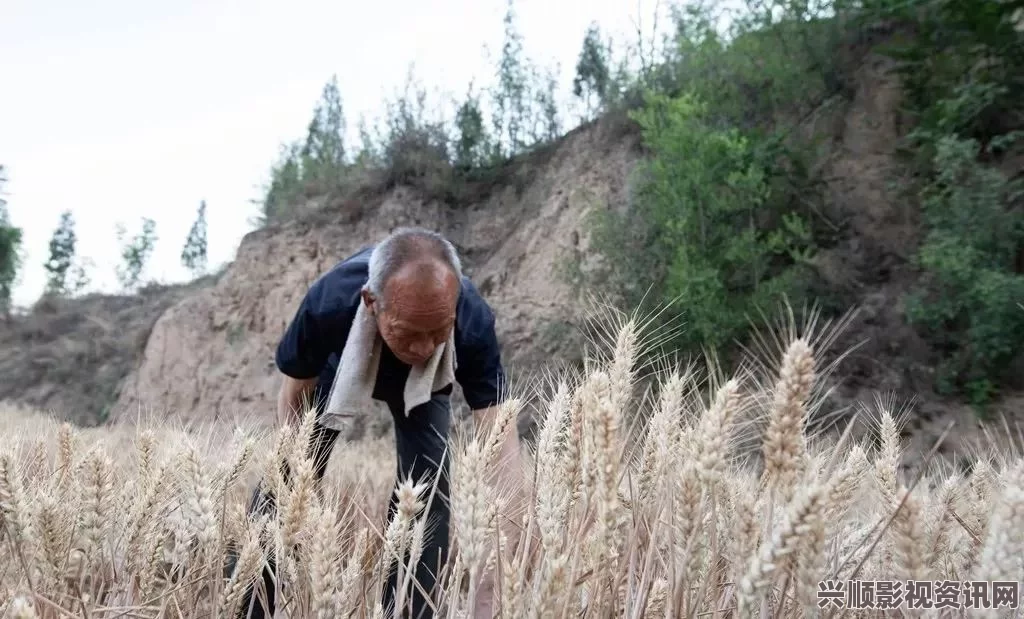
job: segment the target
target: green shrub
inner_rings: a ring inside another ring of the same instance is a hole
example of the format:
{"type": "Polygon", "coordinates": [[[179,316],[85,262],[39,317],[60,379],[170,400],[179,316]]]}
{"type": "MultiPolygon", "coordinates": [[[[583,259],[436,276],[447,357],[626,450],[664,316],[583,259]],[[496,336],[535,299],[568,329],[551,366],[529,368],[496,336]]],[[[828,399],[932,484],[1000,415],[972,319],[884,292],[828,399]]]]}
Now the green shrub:
{"type": "Polygon", "coordinates": [[[965,395],[972,404],[984,406],[999,392],[1008,364],[1024,345],[1024,314],[1019,305],[1024,298],[1024,278],[1015,268],[1024,238],[1020,208],[1022,183],[1007,178],[991,164],[1016,142],[1024,125],[1024,81],[1024,41],[1012,20],[1024,7],[1022,1],[958,0],[871,1],[864,10],[866,19],[886,18],[910,26],[911,34],[880,49],[900,62],[898,70],[905,93],[905,105],[913,126],[906,139],[906,153],[917,167],[921,181],[907,192],[919,201],[922,219],[922,239],[913,260],[921,276],[905,300],[906,319],[939,353],[935,387],[942,393],[965,395]]]}
{"type": "Polygon", "coordinates": [[[807,263],[815,250],[809,226],[800,214],[773,202],[768,179],[769,172],[763,152],[758,152],[751,140],[734,128],[717,128],[708,123],[708,104],[690,93],[678,97],[650,94],[644,108],[634,113],[652,157],[641,169],[641,188],[636,202],[654,231],[651,247],[664,264],[663,296],[675,300],[684,311],[688,328],[681,345],[722,347],[746,327],[746,317],[751,308],[783,295],[800,295],[795,285],[800,278],[791,270],[807,263]]]}
{"type": "Polygon", "coordinates": [[[749,330],[749,318],[760,309],[769,311],[783,300],[800,303],[813,297],[827,307],[832,305],[829,291],[820,290],[814,258],[824,241],[816,208],[821,197],[809,162],[815,155],[813,145],[796,137],[791,130],[808,113],[837,91],[832,50],[842,32],[804,7],[779,5],[781,20],[751,9],[728,37],[716,30],[709,10],[699,7],[674,10],[675,31],[664,62],[636,83],[644,93],[630,116],[639,126],[647,156],[637,172],[630,208],[625,214],[597,208],[591,227],[591,245],[603,260],[587,275],[577,268],[568,270],[578,284],[597,286],[624,307],[634,307],[646,301],[674,306],[685,322],[682,333],[665,344],[693,352],[699,348],[726,349],[749,330]]]}
{"type": "Polygon", "coordinates": [[[946,136],[936,141],[934,162],[935,177],[922,191],[922,209],[926,233],[915,259],[922,272],[920,281],[908,297],[906,307],[907,319],[941,352],[942,360],[937,372],[938,389],[945,393],[965,393],[973,404],[984,405],[996,392],[1007,365],[1024,347],[1024,314],[1017,305],[1024,299],[1024,275],[1014,272],[1018,251],[1024,244],[1024,220],[1018,210],[1008,206],[1024,197],[1024,183],[1009,180],[997,170],[978,163],[979,143],[975,140],[946,136]]]}

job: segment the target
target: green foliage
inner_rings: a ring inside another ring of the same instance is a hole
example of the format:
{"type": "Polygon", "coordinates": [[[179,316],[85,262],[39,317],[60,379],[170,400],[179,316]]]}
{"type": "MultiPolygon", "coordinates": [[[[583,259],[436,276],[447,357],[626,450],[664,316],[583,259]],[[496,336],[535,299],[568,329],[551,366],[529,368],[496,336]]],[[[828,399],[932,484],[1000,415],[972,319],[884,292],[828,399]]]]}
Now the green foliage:
{"type": "Polygon", "coordinates": [[[529,68],[524,61],[522,51],[522,38],[517,28],[513,0],[507,0],[507,6],[504,18],[504,40],[498,68],[498,84],[493,96],[493,132],[496,137],[494,148],[494,157],[499,159],[504,156],[522,151],[525,146],[524,127],[527,121],[528,82],[529,68]]]}
{"type": "Polygon", "coordinates": [[[531,133],[532,146],[545,143],[549,143],[557,139],[562,133],[561,119],[558,111],[557,90],[557,80],[555,71],[548,69],[542,79],[535,71],[533,81],[542,85],[535,90],[535,103],[538,109],[533,119],[533,127],[531,133]]]}
{"type": "MultiPolygon", "coordinates": [[[[586,282],[616,294],[623,305],[634,306],[644,298],[677,303],[687,322],[687,335],[672,343],[687,348],[724,346],[744,328],[747,314],[784,294],[790,301],[832,301],[815,274],[815,253],[830,242],[817,214],[819,179],[810,171],[815,145],[790,131],[831,98],[850,96],[852,79],[841,61],[847,48],[861,45],[877,23],[906,40],[881,47],[899,60],[912,127],[906,149],[920,168],[921,186],[909,191],[922,205],[923,240],[914,261],[922,275],[906,304],[907,319],[932,343],[941,356],[937,382],[947,392],[966,393],[976,404],[989,400],[1024,345],[1020,262],[1024,252],[1021,182],[1008,179],[991,166],[1013,147],[1024,122],[1024,39],[1019,32],[1024,0],[869,0],[862,4],[748,4],[727,35],[712,26],[718,20],[708,6],[673,6],[674,29],[660,65],[646,63],[630,88],[639,89],[641,110],[631,115],[641,127],[650,158],[641,168],[629,213],[597,212],[590,243],[604,259],[586,282]]],[[[592,46],[597,33],[589,33],[585,46],[592,46]]]]}
{"type": "Polygon", "coordinates": [[[443,121],[429,118],[426,91],[415,82],[410,73],[403,95],[386,103],[386,137],[382,141],[382,164],[386,174],[385,178],[388,185],[403,183],[423,186],[447,184],[451,173],[450,151],[447,127],[443,121]]]}
{"type": "Polygon", "coordinates": [[[263,203],[263,219],[268,220],[273,220],[287,213],[290,207],[296,203],[305,193],[300,156],[302,148],[299,143],[291,143],[281,147],[278,159],[272,167],[270,175],[271,179],[263,203]]]}
{"type": "Polygon", "coordinates": [[[198,207],[196,219],[191,227],[180,256],[181,264],[191,272],[195,278],[206,273],[207,263],[207,237],[206,204],[203,199],[198,207]]]}
{"type": "Polygon", "coordinates": [[[1000,379],[1005,377],[1007,365],[1024,348],[1024,314],[1016,306],[1024,296],[1024,275],[1015,272],[1017,256],[1024,244],[1024,221],[1019,208],[1009,208],[1024,197],[1024,182],[1009,180],[998,171],[984,166],[977,161],[979,145],[975,140],[946,136],[936,141],[935,178],[923,190],[922,205],[926,233],[915,260],[922,271],[921,280],[908,297],[906,305],[907,319],[940,350],[942,360],[937,372],[938,388],[945,393],[965,393],[974,404],[984,405],[997,393],[1000,379]]]}
{"type": "Polygon", "coordinates": [[[0,165],[0,315],[8,315],[10,311],[13,288],[21,265],[21,256],[22,230],[11,223],[7,207],[7,201],[3,198],[5,185],[7,181],[6,173],[3,165],[0,165]]]}
{"type": "Polygon", "coordinates": [[[651,88],[673,94],[692,90],[713,104],[721,120],[749,131],[788,129],[828,98],[843,92],[837,64],[837,48],[848,35],[838,23],[824,17],[836,9],[831,3],[812,5],[783,2],[756,3],[748,1],[744,12],[737,15],[728,32],[718,31],[713,10],[696,3],[674,8],[674,45],[668,50],[664,64],[656,71],[651,88]]]}
{"type": "Polygon", "coordinates": [[[870,0],[864,12],[869,19],[887,18],[911,25],[913,32],[905,41],[884,46],[883,51],[902,62],[899,72],[906,92],[908,110],[914,115],[916,145],[924,148],[923,161],[933,160],[935,140],[946,134],[957,134],[982,140],[1005,131],[1005,121],[1019,105],[1024,86],[1019,77],[1024,61],[1024,41],[1016,21],[1024,8],[1023,0],[870,0]]]}
{"type": "Polygon", "coordinates": [[[140,283],[146,264],[153,251],[157,237],[155,231],[155,221],[149,218],[142,218],[141,231],[135,235],[127,243],[125,237],[126,231],[122,224],[117,225],[116,233],[118,242],[122,246],[121,255],[123,263],[116,268],[116,275],[126,293],[134,291],[140,283]]]}
{"type": "Polygon", "coordinates": [[[826,307],[831,300],[816,280],[815,257],[827,240],[815,210],[821,198],[807,160],[814,155],[813,145],[791,136],[791,128],[824,100],[838,93],[840,86],[830,75],[836,64],[831,58],[842,33],[817,19],[806,6],[774,5],[765,14],[752,9],[736,22],[729,38],[714,28],[715,16],[705,7],[691,5],[673,10],[675,28],[661,65],[646,68],[631,88],[641,88],[640,106],[629,115],[638,123],[649,158],[638,169],[630,212],[621,215],[601,209],[591,222],[591,245],[604,260],[591,274],[575,274],[576,279],[612,294],[623,307],[635,307],[646,300],[678,307],[687,327],[679,337],[665,344],[688,350],[729,348],[748,328],[748,317],[759,308],[770,309],[784,299],[798,302],[819,293],[826,307]]]}
{"type": "Polygon", "coordinates": [[[321,184],[330,183],[343,173],[346,159],[345,138],[345,118],[336,76],[332,76],[331,80],[325,85],[311,121],[308,126],[306,140],[300,151],[300,155],[305,181],[321,184]]]}
{"type": "Polygon", "coordinates": [[[1024,278],[1017,262],[1024,245],[1021,211],[1022,185],[993,167],[1008,150],[1012,153],[1024,127],[1024,81],[1024,40],[1014,23],[1024,11],[1024,2],[977,0],[902,1],[874,0],[864,10],[867,18],[884,18],[909,26],[913,34],[882,49],[900,62],[898,71],[905,89],[905,107],[915,126],[906,139],[906,154],[919,170],[920,183],[908,190],[919,199],[922,215],[922,240],[913,259],[921,278],[906,297],[905,317],[939,353],[935,387],[942,393],[962,395],[981,408],[1000,392],[1009,365],[1024,345],[1024,319],[1018,305],[1024,297],[1024,278]]]}
{"type": "Polygon", "coordinates": [[[75,263],[77,237],[74,229],[75,223],[71,212],[67,210],[62,213],[58,225],[53,234],[49,243],[49,258],[44,266],[48,274],[47,281],[44,294],[56,296],[70,296],[76,293],[85,285],[84,272],[80,273],[79,277],[69,280],[69,275],[74,276],[71,271],[75,263]]]}
{"type": "MultiPolygon", "coordinates": [[[[421,189],[433,197],[457,202],[467,180],[486,180],[488,175],[500,173],[507,162],[559,137],[564,130],[556,67],[541,68],[533,64],[523,51],[523,39],[518,30],[513,0],[506,0],[503,44],[496,64],[493,85],[476,91],[471,83],[466,95],[453,103],[451,110],[428,104],[425,91],[407,81],[404,93],[384,103],[385,111],[371,129],[363,116],[356,127],[360,144],[357,153],[345,147],[346,126],[340,91],[335,77],[325,86],[304,138],[283,145],[270,171],[270,179],[259,202],[261,209],[258,225],[285,217],[315,198],[326,198],[325,205],[368,182],[391,186],[404,183],[421,189]]],[[[618,83],[624,80],[621,70],[615,76],[592,74],[585,79],[589,87],[606,90],[606,101],[612,101],[618,83]]],[[[610,52],[602,51],[602,61],[611,63],[610,52]]]]}
{"type": "Polygon", "coordinates": [[[91,282],[88,271],[95,266],[91,259],[85,258],[73,262],[69,269],[66,280],[66,294],[69,296],[74,296],[85,290],[91,282]]]}
{"type": "Polygon", "coordinates": [[[643,181],[636,201],[653,233],[647,244],[663,266],[661,295],[676,302],[685,313],[688,329],[679,344],[690,348],[704,345],[716,348],[727,344],[746,327],[746,313],[781,294],[797,294],[793,270],[812,258],[813,242],[807,224],[798,213],[772,203],[766,161],[758,155],[751,140],[735,128],[717,128],[709,122],[708,104],[690,92],[677,97],[649,94],[645,107],[632,115],[641,128],[652,158],[641,168],[643,181]]]}
{"type": "Polygon", "coordinates": [[[380,163],[380,157],[379,150],[370,131],[364,116],[360,116],[357,128],[360,140],[360,148],[354,159],[353,165],[358,168],[364,168],[379,167],[380,163]]]}
{"type": "Polygon", "coordinates": [[[329,192],[343,182],[346,169],[346,157],[345,138],[346,125],[341,98],[336,76],[332,76],[324,87],[307,129],[306,140],[285,145],[271,170],[270,181],[263,202],[263,217],[267,220],[278,219],[305,196],[329,192]]]}
{"type": "Polygon", "coordinates": [[[479,97],[473,93],[473,89],[471,85],[464,101],[456,111],[455,121],[457,136],[454,149],[455,153],[454,165],[461,170],[470,170],[486,163],[491,147],[488,142],[488,137],[484,123],[484,116],[480,103],[479,97]]]}
{"type": "Polygon", "coordinates": [[[573,82],[573,95],[582,101],[584,107],[584,119],[590,119],[595,114],[605,109],[612,89],[612,76],[610,67],[611,45],[602,41],[600,29],[596,23],[592,23],[587,29],[576,66],[576,72],[573,82]]]}

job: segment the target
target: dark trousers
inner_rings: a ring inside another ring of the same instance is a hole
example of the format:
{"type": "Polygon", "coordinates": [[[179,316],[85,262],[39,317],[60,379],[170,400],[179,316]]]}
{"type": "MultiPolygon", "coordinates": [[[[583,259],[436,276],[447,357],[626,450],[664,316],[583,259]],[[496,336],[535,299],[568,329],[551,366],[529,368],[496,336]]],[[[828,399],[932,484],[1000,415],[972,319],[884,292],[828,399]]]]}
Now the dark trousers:
{"type": "MultiPolygon", "coordinates": [[[[429,484],[420,501],[430,501],[422,554],[416,568],[411,589],[406,596],[402,616],[420,619],[432,619],[433,611],[424,599],[423,590],[433,597],[437,576],[447,560],[449,541],[450,508],[449,501],[449,469],[450,457],[446,450],[451,420],[450,400],[448,394],[437,394],[429,401],[415,408],[406,416],[400,403],[389,405],[394,421],[397,458],[397,482],[410,477],[416,482],[425,481],[429,484]]],[[[265,613],[261,599],[250,586],[243,598],[239,616],[260,619],[273,615],[275,605],[274,562],[268,557],[269,564],[263,571],[263,580],[269,611],[265,613]]],[[[313,431],[308,453],[314,462],[317,484],[323,479],[330,455],[339,433],[317,423],[313,431]]],[[[250,514],[275,509],[274,497],[257,486],[248,507],[250,514]]],[[[397,565],[393,564],[389,577],[382,593],[385,612],[393,608],[397,587],[397,565]]],[[[397,499],[392,492],[387,517],[393,516],[397,506],[397,499]]],[[[287,463],[282,463],[285,482],[289,480],[287,463]]],[[[232,573],[237,557],[232,556],[228,569],[232,573]]]]}

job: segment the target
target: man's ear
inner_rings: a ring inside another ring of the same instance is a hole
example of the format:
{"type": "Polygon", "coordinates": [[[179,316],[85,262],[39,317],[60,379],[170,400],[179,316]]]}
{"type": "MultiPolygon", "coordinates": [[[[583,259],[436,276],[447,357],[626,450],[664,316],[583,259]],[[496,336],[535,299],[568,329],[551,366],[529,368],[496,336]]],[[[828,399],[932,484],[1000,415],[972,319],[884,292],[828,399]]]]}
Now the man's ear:
{"type": "Polygon", "coordinates": [[[372,313],[374,313],[376,308],[375,305],[375,299],[372,293],[365,288],[361,290],[361,295],[363,302],[370,311],[372,313]]]}

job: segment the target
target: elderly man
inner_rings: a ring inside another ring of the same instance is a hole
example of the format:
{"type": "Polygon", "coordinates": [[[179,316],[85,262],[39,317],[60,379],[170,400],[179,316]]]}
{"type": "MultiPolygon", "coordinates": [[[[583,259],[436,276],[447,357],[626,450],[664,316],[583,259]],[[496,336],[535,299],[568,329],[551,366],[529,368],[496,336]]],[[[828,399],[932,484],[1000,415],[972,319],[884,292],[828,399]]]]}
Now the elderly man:
{"type": "MultiPolygon", "coordinates": [[[[394,420],[398,476],[436,484],[436,492],[429,506],[430,525],[415,576],[422,589],[432,592],[438,569],[447,561],[450,516],[447,441],[451,419],[452,379],[457,380],[476,419],[488,428],[502,399],[504,375],[493,313],[472,283],[462,275],[460,260],[453,246],[438,233],[416,228],[398,229],[383,241],[348,258],[319,278],[307,292],[277,348],[276,363],[283,376],[277,407],[279,423],[298,424],[303,401],[317,406],[317,420],[310,449],[318,482],[322,479],[333,444],[360,403],[370,397],[388,404],[394,420]],[[360,400],[358,387],[362,378],[367,384],[360,400]],[[420,386],[409,386],[414,377],[420,386]]],[[[520,475],[517,435],[513,430],[503,454],[506,459],[503,475],[520,475]]],[[[434,614],[418,588],[412,591],[412,616],[427,618],[434,614]]],[[[250,510],[272,508],[272,498],[256,491],[250,510]]],[[[394,603],[395,571],[383,591],[385,608],[394,603]]],[[[481,596],[475,616],[490,616],[491,595],[481,596]]],[[[273,615],[273,573],[264,571],[264,582],[273,615]]],[[[261,603],[256,601],[249,616],[262,617],[261,603]]],[[[243,602],[242,614],[249,610],[252,590],[243,602]]],[[[397,503],[392,494],[389,514],[397,503]]]]}

